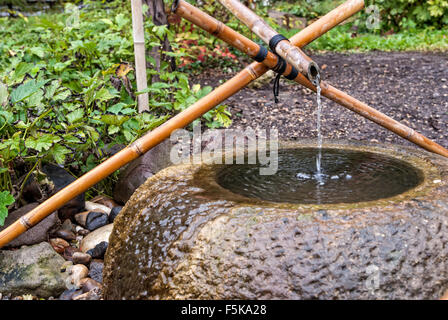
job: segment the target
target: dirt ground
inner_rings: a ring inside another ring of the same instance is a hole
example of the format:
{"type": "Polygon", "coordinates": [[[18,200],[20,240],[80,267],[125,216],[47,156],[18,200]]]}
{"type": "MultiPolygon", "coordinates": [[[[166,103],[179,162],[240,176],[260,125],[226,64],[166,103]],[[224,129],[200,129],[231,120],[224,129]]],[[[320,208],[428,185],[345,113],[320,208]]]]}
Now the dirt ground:
{"type": "MultiPolygon", "coordinates": [[[[352,54],[330,53],[311,56],[323,70],[322,75],[324,80],[391,117],[423,134],[448,148],[448,53],[396,52],[372,52],[352,54]]],[[[259,88],[246,88],[224,102],[229,106],[233,121],[232,128],[251,126],[253,128],[277,128],[281,139],[290,140],[306,137],[316,137],[316,113],[317,107],[315,94],[308,90],[283,78],[281,84],[279,103],[275,104],[272,89],[273,77],[265,80],[259,88]]],[[[358,140],[395,142],[412,145],[398,136],[327,99],[323,98],[322,132],[324,138],[342,138],[358,140]]],[[[216,79],[229,79],[231,75],[216,76],[216,69],[205,73],[193,80],[202,84],[216,86],[218,83],[216,79]]]]}

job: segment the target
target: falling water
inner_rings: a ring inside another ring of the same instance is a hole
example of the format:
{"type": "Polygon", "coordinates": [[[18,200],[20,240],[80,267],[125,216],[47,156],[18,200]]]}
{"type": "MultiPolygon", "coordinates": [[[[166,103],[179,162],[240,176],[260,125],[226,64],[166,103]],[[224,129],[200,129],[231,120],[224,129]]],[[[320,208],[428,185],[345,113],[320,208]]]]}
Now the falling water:
{"type": "Polygon", "coordinates": [[[316,159],[316,178],[320,186],[324,184],[322,170],[321,166],[322,154],[322,143],[321,122],[322,107],[321,96],[321,87],[319,82],[317,85],[317,107],[318,105],[317,114],[317,122],[318,144],[318,153],[316,159]]]}

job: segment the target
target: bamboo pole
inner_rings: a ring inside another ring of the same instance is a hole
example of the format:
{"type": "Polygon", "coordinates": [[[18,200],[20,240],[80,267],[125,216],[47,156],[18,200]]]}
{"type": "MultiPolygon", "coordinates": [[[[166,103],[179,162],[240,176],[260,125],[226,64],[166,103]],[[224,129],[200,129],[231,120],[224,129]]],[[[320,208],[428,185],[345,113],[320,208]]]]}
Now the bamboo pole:
{"type": "MultiPolygon", "coordinates": [[[[145,53],[145,47],[144,30],[143,23],[142,0],[131,0],[132,16],[133,35],[134,47],[137,90],[141,91],[147,88],[146,60],[145,53]]],[[[141,114],[141,112],[149,110],[149,93],[144,93],[139,95],[138,96],[138,110],[141,114]]]]}
{"type": "MultiPolygon", "coordinates": [[[[421,134],[380,112],[364,103],[337,89],[323,81],[320,83],[322,90],[322,95],[350,110],[387,129],[421,147],[429,151],[448,157],[448,150],[439,145],[421,134]]],[[[184,1],[180,0],[175,13],[193,23],[199,27],[212,34],[243,52],[253,57],[256,55],[260,47],[259,45],[243,36],[229,27],[223,24],[199,9],[184,1]]],[[[316,88],[303,74],[298,74],[294,80],[296,82],[303,85],[316,92],[316,88]]],[[[270,52],[262,63],[271,69],[275,66],[277,57],[270,52]]],[[[300,44],[300,37],[294,37],[290,39],[292,45],[300,44]]],[[[290,71],[285,71],[283,75],[288,75],[290,71]]],[[[292,70],[289,64],[286,70],[292,70]]]]}
{"type": "MultiPolygon", "coordinates": [[[[248,55],[252,58],[255,58],[260,51],[261,46],[232,29],[216,19],[203,12],[196,7],[183,0],[178,0],[174,13],[180,16],[201,28],[211,34],[226,42],[235,48],[248,55]]],[[[270,69],[274,69],[278,65],[279,57],[270,51],[266,51],[266,56],[262,63],[270,69]]],[[[292,71],[292,66],[288,64],[282,74],[286,76],[290,75],[292,71]]]]}
{"type": "Polygon", "coordinates": [[[282,40],[272,47],[271,46],[271,41],[279,34],[250,9],[237,0],[219,0],[222,4],[242,22],[252,31],[257,35],[276,52],[280,56],[297,69],[300,73],[305,75],[311,81],[316,84],[320,81],[320,73],[318,65],[299,48],[293,45],[287,40],[282,40]]]}
{"type": "MultiPolygon", "coordinates": [[[[145,153],[168,137],[173,131],[184,127],[225,100],[268,71],[268,67],[261,63],[252,63],[231,79],[185,110],[141,138],[82,176],[78,179],[32,210],[4,230],[0,232],[0,248],[1,248],[66,203],[85,191],[128,163],[145,153]]],[[[317,21],[304,29],[300,33],[295,39],[296,45],[303,46],[307,45],[312,39],[320,36],[362,9],[364,4],[362,0],[347,0],[349,4],[356,3],[356,6],[343,4],[321,18],[322,22],[317,21]]]]}
{"type": "MultiPolygon", "coordinates": [[[[259,17],[251,10],[245,6],[240,2],[236,0],[218,0],[253,32],[257,35],[267,44],[271,45],[271,40],[279,34],[267,24],[264,20],[259,17]]],[[[298,70],[302,74],[306,76],[311,82],[319,81],[319,66],[299,48],[293,45],[287,40],[281,40],[275,47],[275,52],[298,70]]]]}

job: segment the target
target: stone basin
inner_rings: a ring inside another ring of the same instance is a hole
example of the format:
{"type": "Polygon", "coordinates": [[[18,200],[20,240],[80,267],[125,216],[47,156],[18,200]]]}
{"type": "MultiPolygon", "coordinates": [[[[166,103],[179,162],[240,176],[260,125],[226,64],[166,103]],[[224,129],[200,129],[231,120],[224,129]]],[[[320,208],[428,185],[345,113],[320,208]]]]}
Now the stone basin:
{"type": "MultiPolygon", "coordinates": [[[[186,164],[169,167],[149,178],[133,195],[116,219],[105,258],[104,282],[106,299],[440,299],[448,286],[448,159],[414,148],[380,143],[372,144],[342,141],[324,141],[324,148],[383,157],[394,162],[392,167],[405,168],[403,175],[409,182],[404,189],[391,188],[394,192],[365,197],[366,192],[354,195],[362,200],[318,202],[305,203],[308,198],[292,203],[268,194],[245,192],[223,181],[238,165],[186,164]]],[[[309,150],[315,146],[315,140],[305,140],[297,142],[282,143],[279,152],[309,150]]],[[[377,173],[371,172],[372,179],[363,178],[367,184],[376,179],[377,173]]],[[[258,187],[264,187],[258,180],[258,187]]],[[[279,195],[286,193],[279,189],[279,195]]]]}

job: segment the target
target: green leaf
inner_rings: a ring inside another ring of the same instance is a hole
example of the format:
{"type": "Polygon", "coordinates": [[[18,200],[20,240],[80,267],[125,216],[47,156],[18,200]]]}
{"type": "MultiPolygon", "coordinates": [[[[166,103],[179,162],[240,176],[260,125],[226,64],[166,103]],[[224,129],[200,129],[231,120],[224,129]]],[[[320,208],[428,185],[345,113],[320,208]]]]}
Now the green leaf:
{"type": "Polygon", "coordinates": [[[72,124],[75,123],[79,121],[83,118],[84,114],[84,110],[81,108],[79,108],[74,111],[69,113],[66,115],[67,119],[71,125],[72,124]]]}
{"type": "Polygon", "coordinates": [[[110,20],[105,18],[98,20],[110,26],[114,25],[112,24],[114,23],[110,20]]]}
{"type": "Polygon", "coordinates": [[[76,143],[81,143],[81,140],[78,138],[70,134],[65,134],[67,135],[63,135],[63,139],[65,143],[70,144],[74,144],[72,143],[78,144],[76,143]]]}
{"type": "Polygon", "coordinates": [[[11,101],[13,104],[21,101],[27,98],[28,98],[37,92],[47,81],[36,82],[34,79],[32,79],[21,85],[14,90],[11,94],[11,101]]]}
{"type": "Polygon", "coordinates": [[[30,72],[34,67],[34,65],[29,63],[21,62],[17,65],[17,66],[14,73],[13,80],[15,80],[15,82],[13,83],[21,82],[26,74],[30,72]]]}
{"type": "Polygon", "coordinates": [[[1,192],[0,193],[0,226],[3,226],[5,220],[8,215],[8,211],[7,207],[15,202],[15,200],[13,196],[8,192],[10,191],[3,191],[1,192]]]}
{"type": "Polygon", "coordinates": [[[103,87],[95,94],[95,99],[102,101],[106,101],[116,97],[116,95],[110,93],[107,89],[103,87]]]}
{"type": "Polygon", "coordinates": [[[50,149],[54,143],[58,142],[62,139],[61,138],[57,136],[49,134],[44,134],[37,138],[32,137],[26,138],[25,145],[27,148],[31,148],[36,150],[39,152],[46,151],[50,149]]]}
{"type": "Polygon", "coordinates": [[[51,149],[50,153],[53,157],[55,161],[59,164],[64,164],[65,162],[66,155],[71,153],[71,151],[65,147],[59,144],[55,144],[51,149]]]}
{"type": "Polygon", "coordinates": [[[59,93],[53,97],[53,100],[56,101],[60,100],[63,101],[67,99],[71,94],[70,90],[66,89],[68,90],[65,90],[59,93]]]}
{"type": "Polygon", "coordinates": [[[121,125],[129,119],[130,118],[126,116],[114,115],[105,115],[101,116],[101,121],[106,124],[109,125],[114,125],[119,126],[121,125]]]}
{"type": "Polygon", "coordinates": [[[118,103],[108,108],[107,111],[112,113],[116,115],[119,115],[117,114],[121,112],[120,111],[127,105],[124,103],[118,103]]]}
{"type": "Polygon", "coordinates": [[[120,131],[120,127],[115,125],[110,125],[108,129],[108,134],[112,135],[120,131]]]}
{"type": "Polygon", "coordinates": [[[53,97],[56,91],[59,87],[59,81],[57,80],[55,80],[51,82],[50,86],[46,87],[46,91],[45,98],[50,99],[53,97]]]}
{"type": "Polygon", "coordinates": [[[45,54],[45,50],[43,48],[39,47],[32,47],[30,50],[31,53],[37,56],[42,59],[44,58],[45,54]]]}

